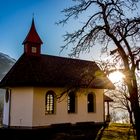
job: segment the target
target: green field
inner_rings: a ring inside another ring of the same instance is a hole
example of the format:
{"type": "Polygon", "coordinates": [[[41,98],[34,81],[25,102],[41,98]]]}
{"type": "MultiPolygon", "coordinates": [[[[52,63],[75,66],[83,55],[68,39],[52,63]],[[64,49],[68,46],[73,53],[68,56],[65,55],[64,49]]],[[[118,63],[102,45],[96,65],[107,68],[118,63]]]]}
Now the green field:
{"type": "Polygon", "coordinates": [[[98,138],[97,136],[96,140],[99,140],[99,136],[100,138],[100,140],[135,140],[136,139],[134,135],[135,135],[135,133],[131,125],[127,124],[109,123],[111,124],[103,130],[103,129],[100,130],[98,134],[98,138]]]}

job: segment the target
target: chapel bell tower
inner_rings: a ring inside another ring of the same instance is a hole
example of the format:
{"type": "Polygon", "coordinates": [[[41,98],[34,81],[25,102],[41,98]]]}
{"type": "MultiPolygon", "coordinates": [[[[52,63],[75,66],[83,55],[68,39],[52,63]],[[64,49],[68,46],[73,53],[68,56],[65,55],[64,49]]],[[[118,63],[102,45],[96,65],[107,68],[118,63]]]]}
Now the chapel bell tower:
{"type": "Polygon", "coordinates": [[[41,50],[41,44],[43,43],[36,30],[34,22],[34,18],[32,21],[31,27],[28,34],[27,35],[25,39],[22,44],[24,45],[24,53],[28,55],[35,56],[40,56],[41,50]]]}

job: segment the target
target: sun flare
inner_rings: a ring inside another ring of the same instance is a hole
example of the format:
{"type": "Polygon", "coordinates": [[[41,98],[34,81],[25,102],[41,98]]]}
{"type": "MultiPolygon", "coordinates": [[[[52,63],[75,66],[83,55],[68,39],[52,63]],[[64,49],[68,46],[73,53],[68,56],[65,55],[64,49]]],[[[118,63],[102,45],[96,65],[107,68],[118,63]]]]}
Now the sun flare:
{"type": "Polygon", "coordinates": [[[116,71],[112,73],[109,75],[109,78],[113,83],[122,82],[125,77],[125,75],[119,71],[116,71]]]}

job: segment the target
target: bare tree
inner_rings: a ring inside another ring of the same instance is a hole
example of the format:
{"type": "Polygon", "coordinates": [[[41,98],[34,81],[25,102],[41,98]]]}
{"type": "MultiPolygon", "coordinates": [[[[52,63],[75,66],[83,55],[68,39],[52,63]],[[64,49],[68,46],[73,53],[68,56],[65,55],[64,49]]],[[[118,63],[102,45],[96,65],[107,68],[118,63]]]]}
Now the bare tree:
{"type": "Polygon", "coordinates": [[[140,138],[140,108],[138,98],[138,90],[136,76],[136,68],[138,65],[140,57],[140,49],[137,45],[140,40],[140,17],[137,12],[137,5],[140,0],[82,0],[73,0],[75,3],[75,5],[70,7],[63,10],[66,18],[60,21],[59,20],[59,24],[65,24],[71,17],[78,18],[84,13],[88,12],[88,9],[94,9],[90,13],[90,17],[84,22],[82,27],[76,31],[72,33],[66,33],[65,38],[66,44],[62,47],[62,51],[66,47],[68,47],[71,43],[75,45],[72,50],[71,56],[79,56],[80,52],[88,50],[92,47],[98,42],[102,45],[104,51],[108,51],[108,48],[111,44],[115,48],[109,53],[114,56],[114,59],[121,63],[126,78],[125,82],[128,88],[129,96],[132,110],[134,114],[137,138],[139,140],[140,138]]]}
{"type": "Polygon", "coordinates": [[[114,124],[115,123],[121,119],[117,116],[117,112],[116,111],[112,111],[111,114],[111,120],[114,124]]]}
{"type": "MultiPolygon", "coordinates": [[[[119,112],[117,111],[119,110],[120,112],[124,112],[128,113],[129,117],[129,123],[133,125],[134,126],[133,116],[133,112],[132,111],[130,99],[128,89],[123,79],[126,77],[122,77],[122,79],[113,82],[116,88],[115,90],[107,90],[106,89],[105,94],[113,99],[113,103],[111,105],[112,110],[119,112]]],[[[123,70],[118,62],[114,61],[116,60],[114,58],[112,63],[112,60],[108,59],[105,60],[107,61],[99,60],[95,62],[98,64],[98,65],[104,72],[108,76],[114,72],[118,71],[122,72],[123,70]]],[[[113,118],[114,116],[112,112],[113,118]]],[[[125,114],[124,114],[125,116],[127,115],[125,114]]],[[[125,119],[128,120],[128,118],[125,119]]]]}
{"type": "Polygon", "coordinates": [[[127,112],[129,116],[130,124],[134,125],[133,118],[133,114],[131,106],[131,101],[130,103],[128,91],[126,85],[119,83],[119,84],[116,89],[115,91],[110,91],[109,94],[113,100],[114,101],[112,105],[112,108],[115,110],[119,110],[117,109],[124,111],[122,112],[127,112]]]}

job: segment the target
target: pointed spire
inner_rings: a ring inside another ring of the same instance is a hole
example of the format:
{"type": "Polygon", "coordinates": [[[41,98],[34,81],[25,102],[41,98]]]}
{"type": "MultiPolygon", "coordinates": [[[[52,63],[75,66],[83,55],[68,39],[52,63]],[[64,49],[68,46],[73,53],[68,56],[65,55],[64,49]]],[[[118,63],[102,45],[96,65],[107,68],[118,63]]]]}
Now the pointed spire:
{"type": "Polygon", "coordinates": [[[27,35],[25,39],[22,44],[24,45],[24,53],[28,54],[26,55],[36,56],[40,56],[41,52],[41,47],[42,41],[39,36],[36,30],[34,22],[34,18],[33,17],[31,27],[28,34],[27,35]]]}
{"type": "Polygon", "coordinates": [[[22,44],[26,45],[24,44],[28,43],[33,43],[42,44],[43,43],[36,30],[34,22],[34,18],[33,16],[32,23],[30,30],[22,44]]]}

